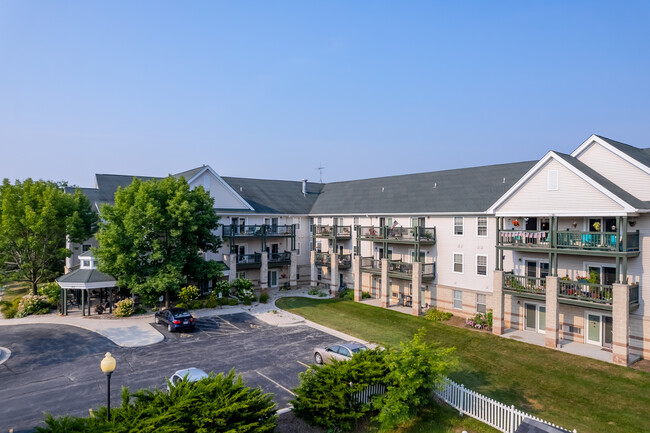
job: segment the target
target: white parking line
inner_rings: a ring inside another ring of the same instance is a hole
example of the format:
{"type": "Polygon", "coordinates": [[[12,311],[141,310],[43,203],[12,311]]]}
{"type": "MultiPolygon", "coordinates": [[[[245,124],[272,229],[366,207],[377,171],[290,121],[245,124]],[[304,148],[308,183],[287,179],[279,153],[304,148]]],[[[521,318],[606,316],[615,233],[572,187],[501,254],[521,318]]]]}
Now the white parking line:
{"type": "Polygon", "coordinates": [[[289,393],[293,396],[295,396],[295,394],[290,390],[280,384],[267,376],[256,370],[255,371],[256,373],[265,378],[276,385],[289,393]]]}

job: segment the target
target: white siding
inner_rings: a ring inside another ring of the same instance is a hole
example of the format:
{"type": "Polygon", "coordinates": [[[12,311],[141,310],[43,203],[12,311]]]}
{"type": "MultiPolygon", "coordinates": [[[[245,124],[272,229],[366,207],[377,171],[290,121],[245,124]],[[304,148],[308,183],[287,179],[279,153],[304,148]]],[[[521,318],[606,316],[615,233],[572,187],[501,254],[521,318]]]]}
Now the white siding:
{"type": "Polygon", "coordinates": [[[557,214],[592,215],[605,213],[620,214],[624,208],[555,160],[549,160],[511,196],[496,209],[496,213],[509,214],[546,215],[557,214]],[[558,190],[548,190],[548,170],[558,170],[558,190]]]}
{"type": "Polygon", "coordinates": [[[193,181],[190,185],[191,189],[200,185],[205,187],[205,185],[210,185],[209,193],[214,199],[214,204],[215,208],[228,209],[239,209],[246,208],[246,205],[224,185],[221,181],[216,178],[207,170],[203,175],[193,181]],[[209,181],[204,180],[205,176],[211,177],[209,181]]]}
{"type": "Polygon", "coordinates": [[[605,177],[636,197],[642,200],[646,201],[650,200],[650,188],[647,187],[650,182],[650,176],[635,166],[604,147],[598,143],[592,142],[577,158],[582,162],[589,166],[605,177]]]}

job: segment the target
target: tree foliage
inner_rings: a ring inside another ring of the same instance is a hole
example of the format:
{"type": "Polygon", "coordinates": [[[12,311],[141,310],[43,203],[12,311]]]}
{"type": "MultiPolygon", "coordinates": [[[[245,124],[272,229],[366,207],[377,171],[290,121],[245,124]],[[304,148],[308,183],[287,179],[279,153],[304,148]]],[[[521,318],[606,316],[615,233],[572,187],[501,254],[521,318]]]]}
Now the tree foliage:
{"type": "Polygon", "coordinates": [[[87,197],[77,188],[73,194],[66,193],[61,185],[48,181],[27,179],[23,182],[16,181],[13,185],[5,178],[0,189],[0,270],[12,280],[28,282],[31,286],[32,294],[37,294],[37,284],[51,280],[63,272],[64,259],[72,253],[66,247],[66,235],[73,242],[80,242],[92,236],[97,224],[97,216],[92,210],[87,197]]]}
{"type": "Polygon", "coordinates": [[[146,303],[152,303],[162,294],[178,291],[188,280],[207,280],[220,275],[220,267],[217,262],[204,260],[202,252],[216,252],[222,242],[214,233],[218,226],[219,219],[213,208],[213,200],[202,186],[191,189],[185,180],[169,176],[164,179],[143,182],[135,177],[132,184],[115,192],[115,204],[102,206],[100,228],[96,236],[99,244],[95,254],[100,260],[98,268],[103,272],[114,276],[120,286],[126,287],[141,295],[146,303]]]}
{"type": "Polygon", "coordinates": [[[127,388],[123,388],[121,406],[111,411],[111,421],[106,421],[106,408],[102,407],[96,412],[94,418],[65,417],[55,418],[47,414],[45,420],[46,427],[36,427],[37,433],[93,433],[97,432],[116,433],[138,432],[143,433],[213,433],[225,432],[232,433],[273,432],[277,423],[276,410],[271,394],[263,394],[260,388],[254,389],[246,386],[240,376],[235,377],[234,369],[227,374],[212,375],[194,383],[183,381],[171,387],[169,392],[144,389],[131,394],[127,388]]]}

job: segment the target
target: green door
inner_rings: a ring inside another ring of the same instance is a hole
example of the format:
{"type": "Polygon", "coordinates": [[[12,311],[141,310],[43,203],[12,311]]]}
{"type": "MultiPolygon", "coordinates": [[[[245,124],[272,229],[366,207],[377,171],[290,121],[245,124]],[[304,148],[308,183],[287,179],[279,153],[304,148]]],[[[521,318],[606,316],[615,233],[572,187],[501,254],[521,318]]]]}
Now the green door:
{"type": "Polygon", "coordinates": [[[588,320],[587,327],[588,325],[587,336],[588,342],[597,344],[601,344],[601,316],[598,315],[588,314],[588,320]]]}
{"type": "Polygon", "coordinates": [[[526,312],[526,330],[532,330],[537,331],[537,319],[536,321],[537,306],[534,304],[525,304],[526,312]]]}
{"type": "Polygon", "coordinates": [[[545,306],[540,305],[538,308],[539,313],[539,318],[538,323],[539,321],[539,327],[538,331],[542,333],[545,333],[546,323],[545,324],[546,319],[545,316],[546,310],[545,306]]]}

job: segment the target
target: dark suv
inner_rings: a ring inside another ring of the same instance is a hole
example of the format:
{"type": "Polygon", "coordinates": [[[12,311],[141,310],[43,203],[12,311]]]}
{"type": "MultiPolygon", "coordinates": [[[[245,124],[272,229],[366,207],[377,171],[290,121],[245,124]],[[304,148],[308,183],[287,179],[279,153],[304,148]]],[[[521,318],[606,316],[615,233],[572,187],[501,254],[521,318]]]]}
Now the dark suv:
{"type": "Polygon", "coordinates": [[[191,314],[186,310],[182,308],[168,308],[155,313],[155,323],[166,323],[169,331],[172,332],[178,330],[194,330],[195,326],[195,321],[191,314]]]}

